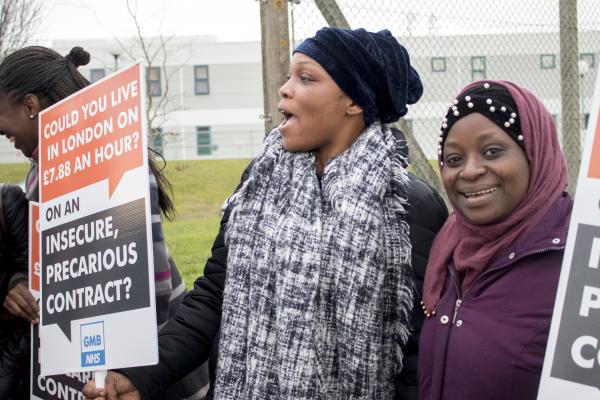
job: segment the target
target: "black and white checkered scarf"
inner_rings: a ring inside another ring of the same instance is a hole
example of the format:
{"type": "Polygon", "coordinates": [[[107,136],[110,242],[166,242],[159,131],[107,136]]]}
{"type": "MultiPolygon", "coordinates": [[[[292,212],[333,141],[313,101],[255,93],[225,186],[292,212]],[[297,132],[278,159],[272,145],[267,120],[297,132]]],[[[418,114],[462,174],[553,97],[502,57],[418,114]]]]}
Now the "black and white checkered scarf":
{"type": "Polygon", "coordinates": [[[387,126],[376,123],[368,127],[350,148],[327,164],[319,182],[316,172],[314,153],[288,152],[282,149],[281,136],[276,128],[270,133],[247,181],[232,198],[233,208],[227,234],[229,252],[215,399],[234,399],[391,399],[394,394],[393,376],[401,369],[402,347],[409,336],[409,313],[413,303],[413,276],[410,264],[410,243],[405,215],[406,195],[406,176],[397,142],[387,126]]]}

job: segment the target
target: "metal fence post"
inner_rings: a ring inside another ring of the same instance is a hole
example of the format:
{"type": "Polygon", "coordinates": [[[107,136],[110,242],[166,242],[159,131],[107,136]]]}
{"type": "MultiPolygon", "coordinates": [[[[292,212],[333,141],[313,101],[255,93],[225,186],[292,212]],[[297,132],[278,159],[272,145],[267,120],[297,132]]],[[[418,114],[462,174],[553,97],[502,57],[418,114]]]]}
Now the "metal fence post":
{"type": "Polygon", "coordinates": [[[336,1],[337,0],[315,0],[315,3],[321,12],[329,26],[349,29],[350,25],[343,14],[336,1]]]}
{"type": "Polygon", "coordinates": [[[578,47],[577,4],[577,0],[559,0],[560,30],[560,55],[561,79],[562,136],[563,148],[567,159],[569,180],[569,192],[574,193],[576,187],[581,157],[580,148],[581,121],[580,114],[580,104],[579,100],[580,94],[578,63],[579,52],[578,47]]]}
{"type": "Polygon", "coordinates": [[[260,0],[262,62],[264,114],[262,116],[265,122],[265,132],[268,133],[272,128],[281,122],[282,117],[277,108],[279,100],[279,88],[284,84],[289,68],[289,59],[290,55],[289,44],[288,9],[288,0],[260,0]]]}
{"type": "Polygon", "coordinates": [[[396,125],[405,135],[409,149],[411,162],[410,164],[415,174],[424,180],[436,189],[449,207],[451,206],[448,200],[442,184],[437,174],[427,159],[414,135],[412,130],[408,125],[404,119],[400,119],[396,125]]]}
{"type": "MultiPolygon", "coordinates": [[[[406,135],[411,155],[411,164],[416,174],[438,190],[445,198],[443,188],[437,175],[428,161],[418,142],[414,137],[413,133],[408,128],[406,124],[402,120],[397,124],[406,135]]],[[[350,29],[350,25],[338,5],[336,0],[315,0],[315,4],[318,8],[326,21],[330,26],[350,29]]]]}

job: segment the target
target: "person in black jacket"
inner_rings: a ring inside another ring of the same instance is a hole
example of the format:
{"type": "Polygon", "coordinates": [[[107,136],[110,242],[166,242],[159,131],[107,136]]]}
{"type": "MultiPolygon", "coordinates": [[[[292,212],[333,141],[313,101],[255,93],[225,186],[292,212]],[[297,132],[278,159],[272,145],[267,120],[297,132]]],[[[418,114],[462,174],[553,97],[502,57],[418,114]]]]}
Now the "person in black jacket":
{"type": "MultiPolygon", "coordinates": [[[[360,140],[361,145],[358,145],[349,151],[350,154],[356,154],[357,158],[352,158],[350,162],[343,165],[338,165],[340,160],[344,160],[345,156],[338,153],[339,157],[327,166],[335,165],[339,166],[341,170],[334,170],[343,173],[346,167],[350,168],[355,166],[360,162],[360,175],[368,178],[364,180],[358,179],[353,179],[352,182],[369,192],[374,188],[382,189],[379,193],[384,193],[385,201],[370,204],[366,200],[362,202],[359,201],[359,207],[364,207],[360,209],[368,210],[372,209],[373,204],[377,207],[385,202],[384,209],[387,212],[392,209],[386,207],[390,204],[394,205],[393,209],[399,211],[399,213],[390,218],[390,214],[382,214],[380,209],[374,210],[374,215],[378,215],[374,224],[376,230],[382,226],[376,224],[380,221],[384,221],[389,222],[390,229],[389,234],[377,235],[371,235],[372,233],[367,230],[372,228],[362,226],[358,223],[356,224],[358,233],[366,232],[368,235],[359,236],[353,236],[353,244],[355,248],[348,248],[348,254],[355,254],[359,257],[364,258],[366,253],[368,256],[372,254],[384,256],[380,258],[370,258],[362,265],[357,266],[356,260],[348,259],[348,263],[343,264],[343,269],[340,276],[346,274],[354,268],[361,268],[365,266],[369,267],[368,272],[362,275],[365,282],[375,276],[383,278],[383,279],[371,287],[364,286],[360,292],[362,296],[350,298],[357,299],[356,306],[357,310],[365,304],[372,304],[377,303],[369,298],[374,293],[379,294],[378,290],[387,286],[390,282],[386,281],[384,276],[380,273],[383,265],[385,271],[390,271],[391,275],[385,275],[393,281],[392,285],[398,284],[392,289],[404,293],[411,292],[413,283],[412,270],[407,265],[410,261],[408,252],[410,237],[408,233],[408,227],[405,222],[407,218],[404,212],[404,202],[406,198],[403,191],[403,195],[396,197],[389,203],[390,199],[389,194],[399,194],[396,190],[400,189],[409,192],[411,186],[405,182],[406,175],[403,169],[398,165],[397,161],[400,156],[397,151],[397,140],[391,137],[391,133],[387,125],[380,125],[379,122],[373,122],[380,119],[383,123],[392,122],[405,113],[406,113],[406,104],[407,98],[399,99],[391,105],[386,102],[390,95],[401,92],[392,89],[385,84],[376,87],[374,83],[372,87],[379,97],[380,96],[381,103],[377,103],[374,99],[369,99],[369,101],[365,102],[363,107],[356,107],[355,98],[359,100],[365,100],[361,95],[370,96],[366,93],[350,93],[356,97],[348,97],[338,89],[339,96],[336,100],[340,102],[338,109],[330,110],[331,114],[319,121],[325,124],[330,123],[329,119],[333,119],[337,124],[338,120],[342,123],[348,123],[347,118],[353,118],[352,127],[352,132],[361,135],[359,139],[355,137],[348,143],[352,144],[352,140],[360,140]],[[390,242],[390,236],[394,236],[397,231],[396,224],[401,223],[402,229],[400,240],[390,242]],[[373,241],[374,246],[369,247],[360,245],[366,243],[362,241],[364,237],[376,237],[378,241],[373,241]],[[378,160],[374,164],[370,162],[366,165],[364,155],[376,156],[368,159],[378,160]],[[371,139],[372,137],[373,141],[368,143],[373,144],[377,143],[375,146],[365,145],[365,141],[371,139]],[[373,183],[372,187],[360,185],[365,182],[373,183]],[[355,126],[353,122],[358,122],[362,122],[362,127],[355,126]],[[387,169],[390,165],[394,165],[393,172],[387,169]],[[385,180],[382,185],[381,177],[391,177],[385,180]],[[392,263],[388,257],[391,255],[395,257],[392,263]],[[371,263],[375,259],[382,263],[378,264],[371,263]],[[390,151],[383,154],[382,149],[389,149],[390,151]],[[376,116],[369,114],[374,112],[381,113],[376,116]],[[402,176],[402,183],[395,178],[402,176]],[[390,89],[389,94],[386,90],[385,94],[380,91],[390,89]],[[396,243],[393,245],[388,245],[386,248],[386,243],[396,243]],[[364,120],[361,112],[365,110],[364,120]],[[395,280],[401,275],[401,280],[395,280]],[[368,152],[363,150],[368,148],[368,152]],[[402,280],[406,276],[407,280],[402,280]],[[364,248],[366,251],[361,253],[364,248]],[[367,130],[364,126],[368,126],[367,130]],[[381,147],[378,143],[382,143],[381,147]],[[380,245],[381,251],[379,249],[380,245]]],[[[108,393],[109,398],[130,398],[132,399],[141,397],[145,399],[150,398],[155,398],[162,388],[166,387],[171,381],[207,358],[211,352],[220,326],[222,326],[223,341],[220,346],[219,355],[221,357],[219,371],[219,378],[223,378],[222,365],[227,363],[227,358],[222,357],[222,351],[224,346],[231,347],[225,351],[231,351],[232,343],[227,339],[233,337],[227,335],[227,329],[234,330],[239,328],[235,321],[221,324],[222,313],[222,309],[225,310],[223,319],[227,320],[228,316],[227,307],[223,307],[223,304],[227,305],[227,299],[232,300],[228,297],[225,297],[225,304],[223,298],[225,277],[226,273],[225,268],[228,263],[227,290],[227,295],[237,295],[237,289],[232,289],[232,279],[235,283],[236,271],[236,265],[230,261],[236,260],[236,256],[241,257],[239,252],[241,248],[238,244],[237,249],[233,246],[229,247],[229,255],[224,240],[226,228],[229,235],[231,232],[231,224],[227,225],[232,212],[239,213],[237,206],[233,211],[227,210],[223,218],[220,233],[213,247],[213,253],[207,264],[205,271],[205,277],[196,281],[195,289],[187,296],[179,310],[174,320],[166,326],[159,336],[159,346],[160,362],[158,366],[142,367],[133,369],[123,370],[122,372],[130,377],[128,381],[123,375],[119,375],[115,373],[110,373],[107,382],[107,389],[103,391],[93,390],[93,383],[88,385],[84,391],[87,397],[94,397],[108,393]],[[139,387],[139,392],[135,389],[139,387]]],[[[310,96],[300,96],[300,85],[306,85],[308,92],[313,87],[311,82],[319,81],[320,78],[324,84],[315,83],[314,85],[318,88],[326,84],[329,88],[333,88],[332,78],[326,74],[323,70],[318,69],[317,64],[321,67],[329,65],[316,61],[319,63],[312,62],[316,71],[312,75],[312,79],[310,73],[299,73],[298,69],[307,64],[311,64],[311,54],[317,57],[325,53],[309,52],[308,57],[295,55],[292,65],[292,77],[288,82],[281,90],[282,98],[282,108],[287,121],[281,124],[280,129],[287,132],[284,138],[284,150],[291,153],[296,152],[300,154],[300,156],[292,154],[284,154],[285,159],[297,159],[301,163],[307,160],[310,165],[306,166],[309,173],[303,176],[307,176],[312,179],[309,183],[311,188],[300,185],[300,195],[310,199],[320,199],[320,193],[317,185],[322,185],[324,193],[330,188],[335,194],[338,187],[331,188],[329,185],[336,176],[331,176],[325,168],[326,163],[330,159],[320,159],[316,156],[316,161],[312,162],[310,158],[301,159],[303,152],[312,149],[307,149],[299,145],[307,146],[302,141],[303,138],[297,130],[297,125],[303,126],[301,121],[305,118],[306,123],[314,122],[314,118],[311,119],[311,114],[319,114],[318,110],[312,113],[306,112],[311,104],[304,103],[302,106],[298,103],[301,101],[300,97],[310,103],[316,99],[310,96]],[[293,100],[292,87],[297,90],[298,96],[297,104],[293,100]],[[316,174],[314,171],[316,168],[316,174]]],[[[395,306],[384,309],[384,313],[388,313],[405,312],[405,314],[399,315],[397,319],[392,319],[391,321],[402,323],[399,327],[403,334],[406,333],[405,339],[408,336],[407,327],[410,320],[410,311],[413,307],[411,296],[404,296],[400,305],[393,296],[389,298],[383,297],[382,303],[375,304],[374,306],[392,304],[395,306]],[[388,298],[390,302],[384,302],[388,298]]],[[[387,47],[381,49],[381,51],[389,51],[399,44],[394,45],[395,41],[389,32],[381,32],[377,34],[370,34],[363,31],[353,32],[334,30],[329,30],[322,35],[331,38],[331,36],[340,35],[345,39],[349,36],[367,36],[375,41],[375,43],[369,43],[373,46],[379,46],[379,40],[385,43],[387,47]],[[373,37],[369,35],[378,36],[373,37]]],[[[396,68],[392,68],[394,71],[390,77],[391,83],[396,84],[397,79],[402,80],[405,85],[408,83],[411,91],[410,95],[413,102],[417,100],[420,95],[420,81],[418,81],[418,76],[414,71],[410,69],[410,65],[403,66],[405,73],[411,76],[410,83],[406,81],[406,76],[400,79],[400,75],[393,75],[399,72],[396,68]]],[[[250,177],[238,193],[245,193],[244,191],[249,185],[260,186],[260,180],[265,181],[262,177],[270,176],[271,171],[263,165],[265,159],[264,157],[257,160],[250,173],[250,177]]],[[[386,376],[381,385],[382,391],[379,392],[380,387],[374,387],[372,393],[393,393],[395,390],[389,390],[390,386],[394,386],[393,372],[400,369],[382,368],[379,371],[386,376]]],[[[360,386],[362,383],[354,383],[349,385],[349,387],[355,387],[361,394],[351,397],[356,398],[366,398],[364,388],[371,389],[373,384],[377,385],[378,379],[374,379],[371,381],[368,380],[364,382],[365,386],[360,386]]],[[[369,314],[374,316],[374,318],[365,318],[365,324],[379,324],[379,326],[375,325],[371,325],[374,329],[384,331],[381,327],[390,322],[390,320],[385,320],[380,316],[383,314],[369,314]]],[[[387,360],[396,356],[392,352],[382,353],[375,351],[366,353],[366,356],[376,358],[381,357],[387,360]]],[[[303,256],[299,263],[303,263],[312,268],[311,262],[321,259],[322,254],[316,253],[313,259],[311,254],[307,257],[303,256]]],[[[355,327],[363,329],[365,325],[361,326],[362,320],[356,319],[351,319],[351,321],[357,321],[357,324],[343,325],[348,323],[345,320],[340,322],[343,328],[350,328],[355,327]]],[[[284,378],[279,378],[277,385],[268,386],[275,392],[279,392],[279,385],[286,386],[289,382],[284,378]]],[[[348,336],[345,341],[340,339],[340,349],[345,346],[351,346],[353,342],[352,338],[348,336]]],[[[268,141],[277,141],[278,132],[274,131],[265,139],[268,141]]],[[[341,234],[334,230],[335,234],[328,236],[324,235],[322,238],[329,241],[332,236],[335,240],[339,238],[341,234]]],[[[306,337],[296,333],[292,332],[292,341],[307,339],[306,337]]],[[[267,146],[272,145],[273,153],[279,154],[280,149],[275,142],[271,143],[267,143],[267,146]]],[[[349,90],[353,87],[351,83],[346,87],[339,76],[340,81],[336,80],[337,83],[341,85],[344,90],[349,90]]],[[[233,244],[240,243],[240,236],[230,235],[233,244]]],[[[305,239],[305,236],[300,236],[298,241],[294,242],[299,248],[303,249],[301,242],[305,239]]],[[[329,256],[327,263],[335,264],[336,268],[340,262],[329,256]]],[[[226,385],[239,383],[233,378],[230,380],[220,381],[226,385]]],[[[380,341],[388,343],[391,338],[391,333],[389,336],[383,335],[380,341]]],[[[273,249],[272,247],[259,247],[256,248],[258,252],[268,249],[273,249]]],[[[293,215],[284,223],[296,223],[293,215]]],[[[393,60],[397,60],[403,59],[408,64],[408,58],[406,54],[404,57],[398,57],[393,60]]],[[[261,286],[260,281],[255,284],[258,291],[262,290],[264,285],[261,286]]],[[[422,215],[428,218],[436,213],[432,212],[427,212],[422,215]]],[[[248,233],[240,232],[241,240],[245,240],[248,233]]],[[[375,369],[367,367],[365,370],[371,375],[375,369]]],[[[248,369],[249,373],[256,375],[256,370],[253,366],[252,369],[248,369]]],[[[318,245],[313,248],[322,248],[326,252],[331,249],[318,245]]],[[[341,333],[348,335],[348,331],[351,335],[354,331],[347,329],[341,333]]],[[[297,209],[300,212],[305,212],[307,207],[303,206],[297,209]]],[[[334,74],[339,73],[339,70],[331,69],[327,70],[334,74]]],[[[264,362],[259,359],[259,368],[264,368],[264,362]]],[[[239,360],[233,359],[230,354],[229,360],[237,364],[239,360]]],[[[258,297],[266,300],[268,304],[270,302],[270,298],[262,296],[258,297]]],[[[341,310],[346,305],[338,302],[337,305],[341,310]]],[[[348,367],[348,363],[344,364],[340,363],[340,369],[348,367]]],[[[279,166],[284,171],[288,170],[288,165],[279,166]]],[[[240,287],[240,292],[244,292],[249,288],[247,287],[240,287]]],[[[336,151],[343,151],[344,147],[337,146],[336,151]]],[[[342,221],[338,226],[342,229],[346,221],[342,221]]],[[[368,347],[381,349],[384,347],[378,347],[378,343],[374,343],[374,347],[368,347]]],[[[294,381],[297,377],[290,375],[285,375],[294,381]]],[[[337,387],[338,382],[334,380],[331,387],[337,387]]],[[[226,398],[244,398],[239,396],[226,396],[226,398]]],[[[236,344],[238,338],[233,331],[234,341],[236,344]]],[[[268,371],[268,375],[278,375],[278,371],[274,373],[268,371]]],[[[327,101],[331,95],[328,91],[325,96],[327,101]]],[[[336,243],[346,247],[348,242],[344,243],[336,242],[336,243]]],[[[284,287],[294,286],[294,282],[287,281],[290,285],[284,287]]],[[[365,354],[352,353],[360,357],[364,356],[365,354]]],[[[252,383],[262,384],[253,378],[252,383]]],[[[299,326],[299,331],[303,332],[304,326],[299,326]]],[[[246,314],[242,313],[233,316],[234,318],[246,314]]],[[[373,75],[374,71],[362,71],[373,75]]],[[[346,208],[339,211],[342,213],[349,210],[346,208]]],[[[250,230],[250,225],[239,225],[243,228],[247,226],[250,230]]],[[[256,300],[256,296],[248,299],[251,301],[256,300]]],[[[293,293],[298,293],[300,298],[304,295],[296,291],[293,293]]],[[[372,337],[365,339],[368,341],[376,339],[372,337]]],[[[265,353],[271,353],[270,349],[265,349],[265,353]]],[[[351,365],[347,370],[353,373],[351,365]]],[[[233,221],[233,226],[237,222],[234,216],[233,221]]],[[[256,393],[264,393],[261,388],[256,393]]],[[[322,133],[318,128],[319,125],[316,125],[318,133],[322,133]]],[[[284,331],[287,327],[279,325],[284,331]]],[[[416,182],[416,180],[408,179],[409,182],[416,182]]],[[[264,346],[260,345],[257,349],[263,349],[264,346]]],[[[314,234],[310,239],[314,243],[314,234]]],[[[328,390],[331,388],[325,387],[321,390],[328,390]]],[[[264,154],[271,154],[266,149],[264,154]]],[[[438,225],[443,224],[443,217],[438,225]]],[[[274,184],[273,187],[279,188],[281,187],[274,184]]],[[[255,266],[254,262],[247,265],[255,266]]],[[[340,256],[345,257],[345,254],[340,253],[340,256]]],[[[217,392],[223,389],[217,387],[217,392]]],[[[368,58],[373,55],[365,54],[368,58]]],[[[409,382],[411,379],[407,377],[406,381],[409,382]]],[[[324,218],[328,218],[328,215],[324,214],[324,218]]],[[[362,330],[363,337],[366,330],[362,330]]],[[[372,76],[376,81],[379,78],[372,76]]],[[[291,228],[296,230],[297,225],[291,228]]],[[[346,280],[343,276],[340,281],[346,280]]],[[[258,318],[262,318],[262,315],[257,315],[258,318]]],[[[370,80],[366,85],[372,84],[370,80]]],[[[312,387],[313,381],[308,385],[312,387]]],[[[388,68],[386,63],[383,68],[388,68]]],[[[273,248],[277,251],[280,247],[273,248]]],[[[239,321],[242,325],[246,322],[239,321]]],[[[260,204],[257,204],[257,208],[260,208],[260,204]]],[[[329,299],[323,299],[326,303],[329,299]]],[[[312,324],[308,320],[307,325],[312,324]]],[[[399,350],[396,346],[393,350],[399,350]]],[[[408,359],[409,353],[405,353],[408,359]]],[[[293,363],[297,359],[291,359],[293,363]]],[[[356,175],[347,175],[349,176],[356,177],[356,175]]],[[[330,155],[331,158],[337,154],[330,155]]],[[[250,340],[256,338],[254,335],[250,340]]],[[[333,60],[334,63],[340,60],[333,60]]],[[[308,278],[307,275],[301,278],[308,278]]],[[[237,284],[239,285],[240,281],[238,279],[237,284]]],[[[289,181],[281,183],[287,184],[289,181]]],[[[350,185],[350,189],[355,187],[350,185]]],[[[330,228],[324,224],[325,228],[330,228]]],[[[283,292],[283,297],[287,294],[283,292]]],[[[286,343],[281,343],[285,347],[286,343]]],[[[380,365],[390,365],[381,363],[380,365]]],[[[242,330],[247,329],[243,326],[242,330]]],[[[408,94],[405,91],[404,96],[408,94]]],[[[323,155],[321,152],[317,155],[323,155]]],[[[267,269],[273,269],[268,267],[267,263],[267,269]]],[[[370,329],[366,332],[372,332],[370,329]]],[[[328,351],[329,347],[324,349],[328,351]]],[[[288,369],[286,373],[291,372],[288,369]]],[[[359,375],[350,375],[354,377],[359,375]]],[[[240,303],[237,301],[236,306],[240,303]]],[[[358,192],[355,194],[363,194],[358,192]]],[[[288,210],[280,210],[284,212],[288,210]]],[[[411,363],[405,362],[407,365],[411,363]]],[[[237,368],[236,364],[233,368],[237,368]]],[[[327,41],[327,38],[322,39],[327,41]]],[[[373,60],[374,64],[377,61],[373,60]]],[[[356,294],[353,291],[352,295],[356,294]]],[[[339,378],[344,380],[344,377],[339,378]]],[[[321,149],[319,146],[317,150],[321,149]]],[[[351,47],[345,47],[348,49],[351,47]]],[[[330,255],[334,253],[330,252],[330,255]]],[[[265,233],[270,234],[270,232],[265,233]]],[[[346,282],[341,283],[346,284],[346,282]]]]}
{"type": "Polygon", "coordinates": [[[7,292],[21,281],[11,279],[16,272],[21,273],[27,276],[28,268],[28,204],[24,194],[19,186],[11,184],[0,184],[0,304],[4,305],[0,319],[0,399],[29,399],[29,339],[30,335],[29,324],[26,320],[11,315],[7,310],[14,308],[12,304],[15,300],[7,296],[7,292]]]}
{"type": "MultiPolygon", "coordinates": [[[[419,301],[422,291],[430,248],[437,233],[441,228],[448,216],[448,212],[445,202],[436,190],[420,178],[408,172],[409,183],[407,219],[410,229],[410,239],[412,247],[411,262],[415,278],[417,292],[412,313],[413,321],[413,331],[406,345],[404,352],[403,369],[396,381],[396,400],[417,400],[417,370],[419,337],[424,318],[419,301]]],[[[404,142],[404,147],[400,147],[406,161],[405,168],[410,164],[410,155],[408,146],[403,132],[395,128],[391,129],[399,140],[404,142]]]]}

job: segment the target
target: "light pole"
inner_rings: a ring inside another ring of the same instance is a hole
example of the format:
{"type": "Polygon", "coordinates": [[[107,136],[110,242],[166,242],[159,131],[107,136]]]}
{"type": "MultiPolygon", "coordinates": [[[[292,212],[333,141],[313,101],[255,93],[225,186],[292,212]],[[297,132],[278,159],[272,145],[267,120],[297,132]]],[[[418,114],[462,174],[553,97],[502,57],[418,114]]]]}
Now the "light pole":
{"type": "Polygon", "coordinates": [[[114,58],[114,70],[117,71],[118,69],[118,57],[121,55],[117,53],[112,53],[112,54],[114,58]]]}
{"type": "Polygon", "coordinates": [[[294,12],[295,6],[300,4],[301,0],[289,0],[290,4],[291,2],[290,9],[291,26],[292,44],[291,48],[292,52],[294,50],[296,46],[295,35],[295,27],[294,12]]]}
{"type": "Polygon", "coordinates": [[[114,72],[118,71],[119,67],[118,62],[118,60],[123,51],[122,47],[117,43],[112,43],[112,45],[110,45],[108,49],[108,53],[112,55],[114,60],[114,72]]]}

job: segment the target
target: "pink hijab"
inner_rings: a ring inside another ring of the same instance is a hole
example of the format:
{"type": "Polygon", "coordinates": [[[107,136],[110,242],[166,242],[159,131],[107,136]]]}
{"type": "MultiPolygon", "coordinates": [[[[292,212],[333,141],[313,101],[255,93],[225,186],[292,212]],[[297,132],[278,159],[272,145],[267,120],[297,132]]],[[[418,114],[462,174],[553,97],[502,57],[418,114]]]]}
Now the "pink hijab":
{"type": "Polygon", "coordinates": [[[423,303],[427,311],[434,310],[442,291],[446,277],[448,264],[452,259],[457,270],[464,273],[462,288],[463,293],[468,289],[476,278],[488,267],[491,260],[505,250],[522,234],[542,218],[567,187],[567,174],[566,161],[560,147],[553,118],[541,101],[528,91],[508,81],[495,81],[489,80],[475,82],[465,87],[457,97],[474,86],[487,82],[505,87],[515,101],[520,121],[525,153],[530,165],[529,186],[523,198],[512,213],[502,221],[488,225],[474,225],[457,210],[450,216],[434,240],[427,267],[423,293],[423,303]]]}

